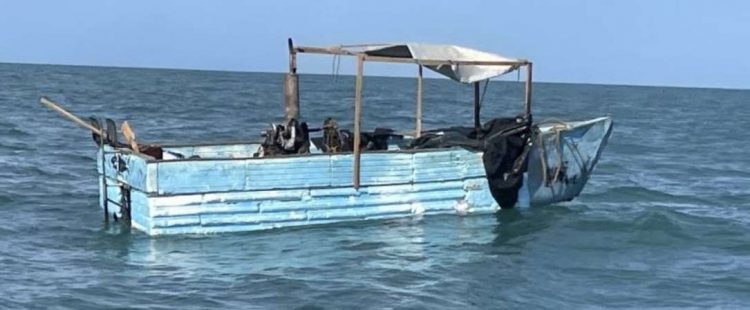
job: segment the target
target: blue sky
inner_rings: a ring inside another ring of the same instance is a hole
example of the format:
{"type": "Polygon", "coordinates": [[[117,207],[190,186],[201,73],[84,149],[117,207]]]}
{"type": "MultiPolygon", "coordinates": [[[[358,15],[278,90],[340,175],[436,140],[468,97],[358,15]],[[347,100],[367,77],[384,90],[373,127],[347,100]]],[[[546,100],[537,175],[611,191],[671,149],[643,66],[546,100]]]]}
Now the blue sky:
{"type": "MultiPolygon", "coordinates": [[[[559,82],[750,88],[750,1],[635,0],[623,1],[594,0],[582,1],[529,0],[525,1],[253,1],[133,0],[127,1],[87,0],[56,1],[50,0],[0,0],[0,62],[41,63],[279,72],[286,69],[286,38],[292,36],[298,44],[327,45],[355,43],[412,41],[459,44],[535,61],[535,80],[559,82]]],[[[331,71],[331,57],[311,56],[300,60],[300,72],[327,73],[331,71]]],[[[366,73],[376,75],[413,75],[414,68],[401,65],[367,66],[366,73]]],[[[344,63],[340,73],[347,74],[353,71],[350,63],[344,63]]]]}

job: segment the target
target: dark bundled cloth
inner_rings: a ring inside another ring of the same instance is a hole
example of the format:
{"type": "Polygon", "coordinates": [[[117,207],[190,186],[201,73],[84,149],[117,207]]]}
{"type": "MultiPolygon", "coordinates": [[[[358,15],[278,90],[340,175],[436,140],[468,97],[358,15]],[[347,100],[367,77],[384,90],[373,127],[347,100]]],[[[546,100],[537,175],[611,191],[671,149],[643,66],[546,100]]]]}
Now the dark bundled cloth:
{"type": "Polygon", "coordinates": [[[532,120],[530,115],[511,118],[496,118],[487,122],[479,129],[468,127],[454,127],[446,129],[428,131],[412,142],[411,147],[415,149],[442,148],[457,146],[476,151],[483,151],[483,161],[487,178],[492,196],[502,208],[512,208],[518,200],[518,192],[523,184],[523,173],[527,171],[528,153],[530,149],[532,130],[532,120]]]}

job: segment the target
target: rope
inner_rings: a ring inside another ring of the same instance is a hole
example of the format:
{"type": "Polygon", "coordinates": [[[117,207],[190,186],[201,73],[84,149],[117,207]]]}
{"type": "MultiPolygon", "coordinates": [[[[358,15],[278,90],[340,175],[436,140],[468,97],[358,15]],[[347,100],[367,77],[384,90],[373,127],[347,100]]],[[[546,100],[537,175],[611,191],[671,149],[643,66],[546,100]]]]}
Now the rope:
{"type": "Polygon", "coordinates": [[[582,175],[588,175],[588,169],[586,166],[585,160],[584,159],[578,148],[574,143],[569,143],[569,142],[565,144],[574,151],[576,151],[572,154],[576,155],[577,160],[575,161],[578,163],[581,170],[582,175]]]}
{"type": "Polygon", "coordinates": [[[539,141],[541,154],[540,155],[540,159],[542,167],[542,175],[545,186],[550,187],[552,182],[553,183],[558,180],[562,172],[563,162],[563,155],[561,135],[562,131],[567,129],[563,122],[559,121],[560,122],[550,129],[554,131],[556,144],[555,150],[557,151],[558,159],[558,164],[554,176],[550,179],[548,173],[547,153],[544,136],[543,132],[539,129],[538,124],[535,128],[535,133],[537,136],[539,141]]]}
{"type": "Polygon", "coordinates": [[[561,125],[566,128],[567,128],[567,123],[564,121],[557,118],[548,118],[537,122],[535,123],[539,124],[543,124],[552,123],[556,125],[561,125]]]}
{"type": "Polygon", "coordinates": [[[483,101],[485,97],[485,95],[487,91],[490,80],[491,79],[487,79],[486,81],[485,79],[485,83],[482,94],[481,95],[479,105],[480,109],[482,107],[483,101]]]}
{"type": "Polygon", "coordinates": [[[556,149],[558,153],[558,164],[553,180],[555,181],[559,180],[559,176],[562,170],[563,164],[563,158],[561,140],[561,130],[555,130],[556,134],[556,149]]]}
{"type": "Polygon", "coordinates": [[[539,140],[541,155],[540,153],[540,157],[542,168],[542,175],[545,187],[548,187],[549,182],[548,181],[547,170],[546,153],[546,149],[544,141],[544,139],[541,132],[538,127],[534,126],[534,131],[537,136],[539,140]]]}
{"type": "Polygon", "coordinates": [[[334,56],[333,54],[332,65],[332,78],[334,82],[337,81],[339,74],[340,69],[341,55],[335,54],[334,56]]]}

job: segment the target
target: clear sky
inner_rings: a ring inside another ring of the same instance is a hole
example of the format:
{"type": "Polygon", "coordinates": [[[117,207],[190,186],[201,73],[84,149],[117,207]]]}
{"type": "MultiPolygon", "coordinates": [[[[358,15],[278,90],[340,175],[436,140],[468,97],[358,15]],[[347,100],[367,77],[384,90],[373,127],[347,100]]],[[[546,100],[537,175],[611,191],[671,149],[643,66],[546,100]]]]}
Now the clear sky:
{"type": "MultiPolygon", "coordinates": [[[[410,41],[458,44],[534,61],[535,80],[558,82],[750,88],[750,1],[642,0],[615,1],[601,0],[437,1],[332,1],[251,1],[137,0],[119,1],[97,0],[0,0],[0,62],[41,63],[280,72],[287,69],[286,38],[292,36],[298,44],[321,45],[410,41]]],[[[301,60],[300,72],[327,73],[331,71],[331,57],[312,56],[301,60]]],[[[414,68],[392,65],[367,67],[366,73],[376,75],[413,75],[414,68]]],[[[341,69],[342,74],[352,73],[351,66],[346,63],[341,69]]]]}

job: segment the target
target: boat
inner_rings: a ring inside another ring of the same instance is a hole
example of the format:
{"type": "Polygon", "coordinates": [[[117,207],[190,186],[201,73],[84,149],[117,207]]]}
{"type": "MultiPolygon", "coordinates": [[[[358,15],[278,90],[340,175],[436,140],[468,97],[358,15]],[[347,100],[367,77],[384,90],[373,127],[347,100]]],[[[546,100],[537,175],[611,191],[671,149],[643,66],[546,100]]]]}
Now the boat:
{"type": "Polygon", "coordinates": [[[532,118],[532,62],[459,46],[415,43],[357,45],[341,45],[326,47],[298,46],[288,39],[289,69],[284,81],[284,120],[271,126],[256,142],[167,145],[140,143],[128,123],[124,121],[119,130],[115,121],[79,118],[49,98],[42,97],[40,102],[91,130],[98,146],[97,161],[99,185],[99,204],[106,220],[124,221],[148,235],[203,234],[261,230],[342,222],[451,214],[460,215],[497,213],[500,209],[547,205],[571,200],[580,194],[591,175],[612,131],[612,119],[608,116],[580,121],[535,122],[532,118]],[[335,119],[327,118],[320,128],[311,128],[300,116],[299,76],[297,72],[297,56],[310,53],[357,58],[353,130],[339,128],[335,119]],[[379,128],[369,132],[362,130],[362,110],[368,108],[363,99],[363,66],[371,61],[417,65],[417,92],[414,130],[405,132],[379,128]],[[424,67],[459,83],[473,84],[474,94],[474,125],[428,130],[422,128],[422,100],[424,67]],[[497,117],[482,123],[480,85],[494,77],[525,69],[525,93],[522,112],[516,117],[497,117]]]}

